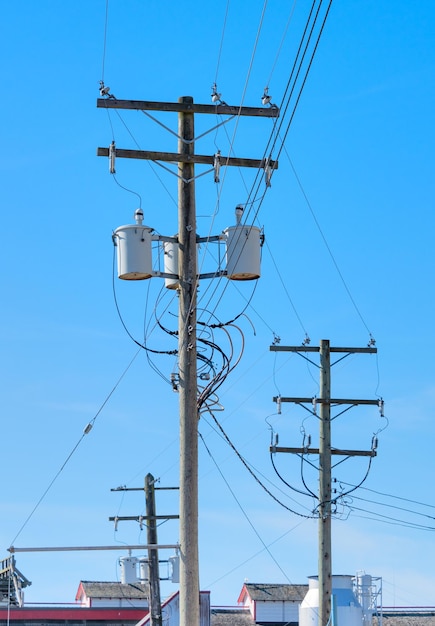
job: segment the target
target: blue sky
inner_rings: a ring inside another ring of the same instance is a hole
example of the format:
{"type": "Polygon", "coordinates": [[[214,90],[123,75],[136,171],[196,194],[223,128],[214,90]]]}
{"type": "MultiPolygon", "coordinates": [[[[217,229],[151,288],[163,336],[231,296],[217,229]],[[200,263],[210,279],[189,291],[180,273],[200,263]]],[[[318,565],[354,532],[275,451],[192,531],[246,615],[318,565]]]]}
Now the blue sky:
{"type": "MultiPolygon", "coordinates": [[[[111,493],[117,485],[140,486],[149,471],[165,486],[178,485],[178,397],[165,380],[176,367],[174,356],[151,357],[162,378],[123,330],[114,302],[112,230],[128,222],[141,201],[147,224],[166,236],[177,232],[176,177],[157,166],[118,158],[116,179],[109,174],[107,160],[95,155],[114,138],[119,148],[177,151],[175,136],[139,112],[108,113],[95,107],[101,78],[117,98],[172,101],[189,94],[199,103],[208,103],[214,81],[226,103],[259,106],[265,85],[280,105],[310,6],[307,2],[292,3],[270,2],[182,3],[109,0],[106,22],[106,1],[37,4],[27,1],[5,3],[1,9],[2,87],[2,157],[3,254],[1,326],[2,363],[3,465],[0,537],[5,557],[9,546],[120,545],[120,552],[19,554],[16,565],[33,583],[26,593],[27,601],[73,601],[80,580],[117,580],[123,544],[147,542],[136,524],[124,522],[115,533],[108,516],[141,514],[144,508],[142,493],[111,493]],[[115,386],[115,391],[31,517],[32,511],[115,386]]],[[[353,574],[360,570],[383,578],[384,605],[433,604],[433,530],[409,527],[409,523],[435,529],[432,484],[434,473],[433,447],[434,258],[432,241],[434,197],[434,10],[431,2],[334,1],[275,173],[256,217],[265,234],[261,278],[253,294],[253,284],[201,283],[199,306],[214,311],[220,321],[231,320],[251,303],[237,323],[245,336],[242,360],[219,390],[219,421],[238,450],[277,498],[302,514],[311,515],[313,500],[293,494],[274,473],[268,452],[272,427],[283,446],[301,446],[303,429],[317,441],[317,419],[289,404],[277,415],[272,396],[315,396],[318,392],[318,370],[296,355],[273,355],[268,348],[278,335],[282,345],[299,345],[308,333],[313,346],[328,338],[334,346],[365,346],[373,335],[379,355],[350,357],[332,369],[334,397],[384,398],[386,421],[373,407],[353,409],[333,422],[333,446],[365,450],[379,430],[379,450],[364,487],[340,505],[333,527],[333,569],[336,574],[353,574]]],[[[261,488],[204,415],[199,428],[209,451],[200,443],[200,588],[212,590],[212,604],[234,604],[244,581],[304,583],[317,569],[317,521],[289,513],[261,488]]],[[[177,301],[157,279],[139,283],[115,282],[119,307],[130,333],[158,349],[174,349],[173,340],[155,328],[156,317],[167,327],[176,326],[177,301]]],[[[208,173],[196,183],[199,235],[217,234],[234,222],[234,206],[247,200],[256,172],[228,168],[221,186],[208,173]]],[[[272,121],[242,118],[196,141],[198,154],[226,153],[232,138],[235,157],[261,158],[272,130],[272,121]]],[[[367,471],[363,460],[352,459],[333,470],[339,484],[357,484],[367,471]]],[[[287,481],[300,487],[300,461],[278,454],[274,462],[287,481]]],[[[157,506],[161,513],[177,513],[177,496],[159,492],[157,506]]],[[[175,521],[158,528],[161,543],[174,543],[179,538],[175,521]]],[[[197,135],[213,127],[216,119],[196,116],[197,135]]],[[[155,115],[164,126],[177,130],[174,114],[155,115]]],[[[316,491],[316,472],[305,468],[305,477],[316,491]]],[[[227,352],[229,348],[223,333],[213,338],[227,352]]],[[[161,594],[170,594],[175,586],[164,582],[161,594]]],[[[234,330],[235,354],[242,346],[234,330]]]]}

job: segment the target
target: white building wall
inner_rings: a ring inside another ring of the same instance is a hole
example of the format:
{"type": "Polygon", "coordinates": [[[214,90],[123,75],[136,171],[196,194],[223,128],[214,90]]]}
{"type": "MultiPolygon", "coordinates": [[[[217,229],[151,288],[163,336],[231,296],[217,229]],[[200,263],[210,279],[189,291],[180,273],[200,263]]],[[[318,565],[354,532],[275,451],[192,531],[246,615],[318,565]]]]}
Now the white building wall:
{"type": "Polygon", "coordinates": [[[299,622],[299,602],[273,601],[256,601],[256,613],[255,618],[257,622],[299,622]]]}

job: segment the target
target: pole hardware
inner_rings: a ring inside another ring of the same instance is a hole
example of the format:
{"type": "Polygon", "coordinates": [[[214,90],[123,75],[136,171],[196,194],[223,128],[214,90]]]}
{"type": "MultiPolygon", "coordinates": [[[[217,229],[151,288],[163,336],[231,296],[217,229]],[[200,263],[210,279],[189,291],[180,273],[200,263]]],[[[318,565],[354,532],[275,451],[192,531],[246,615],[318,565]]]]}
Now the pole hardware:
{"type": "Polygon", "coordinates": [[[200,241],[221,241],[222,235],[206,239],[198,238],[196,233],[195,164],[211,165],[215,183],[219,182],[219,168],[229,166],[259,168],[264,169],[266,182],[270,184],[270,175],[278,166],[278,162],[265,159],[241,159],[220,154],[200,155],[195,153],[194,119],[196,114],[207,114],[215,116],[279,118],[279,107],[262,108],[227,105],[218,97],[212,105],[196,104],[190,96],[180,97],[177,102],[156,102],[132,100],[117,100],[107,89],[97,101],[97,108],[169,112],[177,112],[178,122],[177,136],[178,144],[176,153],[119,149],[112,145],[108,148],[98,148],[96,155],[110,157],[109,169],[114,171],[115,157],[152,160],[164,167],[160,162],[177,163],[178,205],[178,229],[177,242],[162,240],[168,254],[164,256],[172,271],[156,274],[152,264],[152,230],[139,224],[120,227],[113,234],[118,237],[118,276],[127,280],[147,279],[154,275],[165,277],[166,288],[177,289],[179,297],[178,336],[178,379],[172,383],[179,393],[180,471],[180,593],[179,597],[180,626],[200,626],[199,590],[198,505],[198,386],[196,314],[197,302],[197,279],[225,276],[233,280],[252,280],[260,277],[260,229],[255,226],[237,225],[224,230],[227,246],[227,270],[198,276],[197,246],[200,241]],[[120,269],[121,248],[128,249],[127,260],[120,269]]]}
{"type": "Polygon", "coordinates": [[[346,406],[350,408],[359,405],[377,405],[383,417],[383,400],[345,399],[331,398],[331,367],[351,354],[375,354],[377,350],[371,341],[370,346],[361,348],[339,347],[331,347],[329,340],[321,340],[319,347],[305,345],[299,346],[270,345],[270,352],[295,352],[319,368],[320,374],[320,397],[291,397],[275,396],[273,399],[280,409],[282,402],[290,402],[301,406],[319,418],[319,448],[310,447],[310,439],[306,447],[283,447],[272,444],[269,449],[271,453],[290,453],[299,455],[314,454],[319,455],[319,475],[318,516],[319,520],[318,531],[318,540],[319,626],[327,626],[330,622],[332,610],[332,540],[331,535],[332,501],[331,472],[332,468],[331,457],[335,455],[349,457],[358,456],[371,458],[376,456],[377,441],[372,443],[372,450],[362,451],[331,448],[331,406],[346,406]],[[319,353],[319,365],[307,357],[305,353],[319,353]],[[331,352],[343,355],[331,364],[331,352]],[[311,408],[305,407],[304,404],[311,405],[311,408]]]}

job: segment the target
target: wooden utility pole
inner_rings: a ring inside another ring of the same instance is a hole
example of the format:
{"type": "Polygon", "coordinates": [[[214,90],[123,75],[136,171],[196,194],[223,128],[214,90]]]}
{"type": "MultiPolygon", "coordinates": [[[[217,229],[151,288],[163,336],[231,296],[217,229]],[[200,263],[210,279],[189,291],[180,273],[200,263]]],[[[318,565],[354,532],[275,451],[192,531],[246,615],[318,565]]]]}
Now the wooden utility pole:
{"type": "Polygon", "coordinates": [[[147,525],[147,541],[149,546],[157,546],[153,548],[148,547],[149,588],[150,606],[150,626],[162,626],[162,616],[160,590],[159,563],[157,544],[158,544],[157,537],[156,509],[155,504],[155,477],[148,473],[145,478],[144,490],[145,490],[147,525]]]}
{"type": "Polygon", "coordinates": [[[331,531],[331,435],[330,408],[330,394],[331,390],[330,375],[330,345],[328,340],[321,340],[320,345],[320,418],[319,449],[319,527],[318,550],[318,565],[319,587],[322,591],[319,600],[319,626],[327,623],[331,609],[332,584],[331,531]]]}
{"type": "MultiPolygon", "coordinates": [[[[372,354],[377,352],[376,347],[358,348],[331,348],[329,340],[321,340],[319,348],[307,346],[271,346],[270,351],[290,351],[300,353],[319,352],[320,360],[320,397],[315,400],[320,407],[319,412],[319,448],[287,448],[275,446],[270,447],[271,452],[287,452],[299,454],[315,454],[319,456],[319,500],[318,513],[319,517],[318,534],[318,570],[319,592],[319,607],[318,626],[327,626],[331,613],[332,587],[332,558],[331,507],[332,503],[331,474],[331,455],[350,456],[376,456],[376,450],[364,451],[331,449],[331,405],[379,405],[379,400],[341,399],[331,399],[331,351],[344,354],[337,362],[349,355],[355,353],[365,353],[372,354]]],[[[314,398],[281,397],[280,402],[290,402],[298,404],[312,404],[314,398]]],[[[275,396],[274,401],[279,400],[275,396]]]]}
{"type": "MultiPolygon", "coordinates": [[[[127,549],[147,549],[148,553],[149,595],[149,602],[150,622],[151,626],[162,626],[162,612],[161,607],[160,584],[158,549],[163,549],[169,546],[162,545],[158,546],[157,529],[157,520],[179,519],[179,515],[169,515],[159,516],[156,514],[155,495],[155,489],[166,490],[172,490],[178,488],[166,487],[155,488],[155,477],[149,473],[145,477],[143,488],[135,488],[119,487],[110,491],[145,491],[146,516],[137,516],[109,517],[109,521],[113,521],[116,524],[121,521],[136,521],[142,524],[145,520],[147,528],[147,546],[126,546],[127,549]]],[[[111,549],[113,548],[107,547],[104,549],[111,549]]]]}
{"type": "MultiPolygon", "coordinates": [[[[180,430],[180,625],[199,625],[199,564],[198,541],[198,434],[197,377],[196,314],[197,273],[194,163],[180,161],[178,167],[178,229],[179,251],[178,259],[179,277],[179,338],[178,347],[180,430]]],[[[190,156],[194,154],[194,115],[190,112],[180,112],[178,130],[179,139],[178,148],[181,155],[190,156]]],[[[191,104],[194,100],[188,96],[179,99],[180,103],[191,104]]]]}
{"type": "MultiPolygon", "coordinates": [[[[195,155],[194,114],[211,114],[215,116],[251,116],[267,118],[276,118],[280,115],[277,107],[266,108],[230,106],[218,103],[213,105],[195,104],[190,96],[180,97],[177,103],[108,99],[102,98],[97,100],[97,108],[151,111],[169,111],[178,113],[178,153],[122,150],[115,148],[114,156],[124,158],[135,158],[178,163],[178,242],[179,302],[178,345],[180,432],[180,626],[199,626],[200,615],[198,533],[198,414],[196,322],[197,265],[196,248],[197,244],[195,198],[195,176],[194,163],[215,164],[216,156],[195,155]]],[[[219,163],[223,166],[266,168],[269,174],[278,167],[278,162],[266,159],[258,160],[219,156],[219,163]]],[[[97,156],[109,156],[110,148],[98,148],[97,156]]]]}

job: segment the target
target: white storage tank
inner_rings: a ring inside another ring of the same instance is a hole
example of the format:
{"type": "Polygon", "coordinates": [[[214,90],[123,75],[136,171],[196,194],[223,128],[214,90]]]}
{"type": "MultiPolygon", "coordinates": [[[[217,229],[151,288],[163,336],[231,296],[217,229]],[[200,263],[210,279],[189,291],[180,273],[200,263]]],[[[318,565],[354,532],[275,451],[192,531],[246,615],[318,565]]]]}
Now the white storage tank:
{"type": "MultiPolygon", "coordinates": [[[[332,610],[334,613],[331,622],[334,626],[361,626],[363,619],[363,611],[353,591],[353,577],[348,575],[332,575],[332,610]]],[[[309,589],[299,609],[299,626],[318,626],[319,598],[319,585],[318,576],[311,576],[309,579],[309,589]]]]}
{"type": "Polygon", "coordinates": [[[236,207],[236,226],[228,227],[224,232],[226,240],[226,274],[228,279],[235,280],[249,280],[258,279],[260,275],[261,243],[261,229],[255,226],[245,225],[240,224],[243,211],[243,207],[239,206],[236,207]]]}
{"type": "Polygon", "coordinates": [[[134,216],[136,221],[135,225],[125,225],[117,228],[114,232],[114,237],[118,252],[118,278],[126,280],[141,280],[150,278],[152,275],[152,239],[151,234],[153,229],[142,224],[143,220],[143,210],[137,209],[134,216]]]}
{"type": "Polygon", "coordinates": [[[355,579],[356,594],[363,610],[363,626],[369,626],[372,622],[372,617],[375,610],[372,580],[372,576],[364,573],[358,573],[355,579]]]}
{"type": "Polygon", "coordinates": [[[121,583],[126,584],[137,583],[137,564],[138,558],[129,556],[127,557],[121,557],[119,561],[121,569],[121,583]]]}

